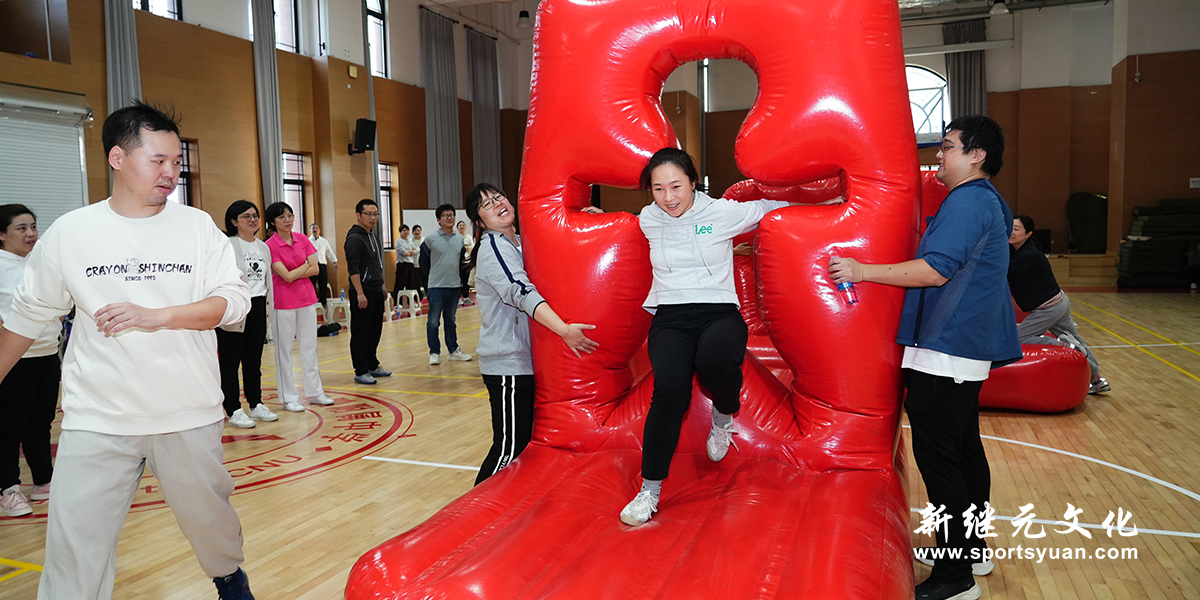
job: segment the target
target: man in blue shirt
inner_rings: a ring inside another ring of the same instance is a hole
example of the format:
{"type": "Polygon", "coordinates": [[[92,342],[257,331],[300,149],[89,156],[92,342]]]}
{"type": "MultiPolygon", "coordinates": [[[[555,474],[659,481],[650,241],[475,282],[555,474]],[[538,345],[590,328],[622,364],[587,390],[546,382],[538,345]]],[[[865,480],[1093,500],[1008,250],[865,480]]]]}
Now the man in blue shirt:
{"type": "Polygon", "coordinates": [[[936,531],[937,548],[963,552],[958,560],[931,553],[937,559],[928,579],[915,587],[916,600],[975,600],[982,594],[971,574],[987,575],[994,565],[981,554],[986,544],[964,521],[980,522],[990,491],[990,472],[979,432],[978,415],[979,391],[991,368],[1019,360],[1022,356],[1007,281],[1009,253],[1007,241],[1014,223],[1010,208],[989,181],[1001,168],[1005,141],[999,125],[987,117],[975,115],[957,118],[948,125],[940,152],[938,177],[951,191],[930,223],[913,260],[897,264],[863,264],[851,258],[832,258],[829,270],[835,282],[870,282],[907,288],[897,340],[905,348],[902,363],[907,391],[906,408],[911,427],[914,457],[928,492],[929,502],[949,519],[936,531]]]}

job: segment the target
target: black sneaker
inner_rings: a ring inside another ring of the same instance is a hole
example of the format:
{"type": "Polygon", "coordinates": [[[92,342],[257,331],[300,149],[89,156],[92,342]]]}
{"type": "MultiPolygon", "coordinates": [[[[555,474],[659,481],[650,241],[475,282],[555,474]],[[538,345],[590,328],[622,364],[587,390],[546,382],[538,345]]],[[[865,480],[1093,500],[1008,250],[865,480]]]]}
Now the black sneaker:
{"type": "Polygon", "coordinates": [[[982,589],[972,578],[958,582],[932,582],[928,579],[915,587],[915,600],[976,600],[981,597],[982,589]]]}
{"type": "Polygon", "coordinates": [[[248,578],[240,567],[237,571],[230,575],[223,577],[214,578],[213,581],[217,589],[220,600],[254,600],[248,582],[248,578]]]}
{"type": "MultiPolygon", "coordinates": [[[[971,566],[972,574],[976,576],[987,576],[994,570],[995,565],[990,559],[981,559],[977,562],[973,562],[971,566]]],[[[931,567],[935,566],[935,560],[929,557],[928,552],[934,550],[934,548],[914,548],[914,559],[921,563],[931,567]]]]}

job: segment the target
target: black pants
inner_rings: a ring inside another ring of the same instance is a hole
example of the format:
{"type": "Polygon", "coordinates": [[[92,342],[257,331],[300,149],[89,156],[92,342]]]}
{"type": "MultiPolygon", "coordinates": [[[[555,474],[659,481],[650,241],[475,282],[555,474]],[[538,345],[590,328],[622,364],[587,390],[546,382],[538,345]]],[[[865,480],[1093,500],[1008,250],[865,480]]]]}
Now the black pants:
{"type": "Polygon", "coordinates": [[[470,290],[469,279],[471,267],[470,263],[461,263],[460,268],[461,294],[462,299],[470,299],[470,290]]]}
{"type": "Polygon", "coordinates": [[[318,274],[310,277],[316,291],[318,301],[323,305],[329,296],[327,264],[322,264],[318,263],[318,274]]]}
{"type": "Polygon", "coordinates": [[[714,408],[723,414],[733,414],[740,409],[741,368],[747,345],[747,326],[736,306],[732,304],[689,304],[659,306],[651,324],[648,341],[648,352],[655,378],[652,399],[645,423],[642,474],[645,479],[660,480],[668,476],[670,463],[677,445],[684,415],[690,404],[693,374],[698,374],[701,383],[711,394],[714,408]]]}
{"type": "Polygon", "coordinates": [[[1200,265],[1187,265],[1187,273],[1190,284],[1200,284],[1200,265]]]}
{"type": "Polygon", "coordinates": [[[351,316],[350,329],[350,349],[352,361],[356,376],[365,374],[379,367],[377,351],[381,336],[385,299],[385,292],[381,290],[364,291],[368,304],[366,308],[359,308],[357,290],[351,285],[349,299],[351,316]]]}
{"type": "Polygon", "coordinates": [[[239,365],[242,372],[243,388],[250,410],[261,404],[262,395],[261,384],[261,365],[267,327],[266,296],[251,297],[251,308],[248,314],[243,332],[229,332],[217,327],[218,353],[224,409],[229,417],[241,407],[238,375],[239,365]]]}
{"type": "Polygon", "coordinates": [[[990,472],[979,431],[979,395],[983,381],[955,383],[952,378],[932,375],[906,368],[904,372],[907,391],[905,407],[911,426],[913,455],[928,493],[929,501],[934,507],[945,506],[944,514],[951,517],[937,533],[938,548],[962,548],[964,558],[960,560],[938,559],[930,577],[938,581],[961,581],[971,578],[971,561],[967,554],[971,548],[983,548],[985,543],[973,534],[967,539],[963,513],[974,503],[976,516],[983,510],[990,493],[990,472]]]}
{"type": "Polygon", "coordinates": [[[393,296],[397,295],[400,290],[419,290],[421,285],[418,279],[419,270],[411,262],[399,261],[396,265],[393,292],[393,296]]]}
{"type": "Polygon", "coordinates": [[[505,467],[523,451],[530,441],[533,423],[534,397],[534,375],[529,375],[482,375],[485,385],[489,391],[493,434],[493,442],[480,470],[475,483],[477,485],[505,467]]]}
{"type": "Polygon", "coordinates": [[[22,448],[35,486],[50,483],[53,472],[51,454],[51,425],[55,417],[58,399],[61,370],[58,354],[52,354],[44,357],[21,358],[0,384],[0,406],[4,415],[0,422],[0,491],[20,483],[19,455],[22,448]]]}

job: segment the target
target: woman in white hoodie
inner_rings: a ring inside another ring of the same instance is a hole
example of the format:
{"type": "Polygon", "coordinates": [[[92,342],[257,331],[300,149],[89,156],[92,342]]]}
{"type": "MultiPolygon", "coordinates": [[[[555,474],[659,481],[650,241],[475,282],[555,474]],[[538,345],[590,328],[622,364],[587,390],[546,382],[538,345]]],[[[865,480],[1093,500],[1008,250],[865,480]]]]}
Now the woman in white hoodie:
{"type": "Polygon", "coordinates": [[[654,282],[643,308],[654,314],[648,336],[648,351],[655,379],[643,438],[642,489],[620,514],[622,522],[635,527],[644,523],[656,512],[662,485],[678,442],[683,416],[690,403],[693,377],[696,373],[713,398],[712,426],[707,442],[707,454],[711,461],[720,461],[727,452],[733,433],[733,415],[740,408],[741,366],[747,345],[747,327],[740,314],[733,273],[733,238],[755,228],[769,211],[789,205],[785,202],[765,200],[741,202],[710,198],[698,186],[698,174],[688,153],[673,147],[656,151],[640,176],[641,187],[650,191],[654,199],[639,215],[640,226],[649,243],[654,282]]]}
{"type": "MultiPolygon", "coordinates": [[[[51,424],[55,417],[59,393],[60,367],[58,352],[61,323],[57,321],[43,329],[29,349],[0,383],[0,402],[4,416],[0,421],[0,511],[9,518],[33,513],[27,499],[45,500],[49,498],[52,473],[51,446],[51,424]],[[31,472],[33,489],[28,499],[20,492],[19,451],[22,447],[31,472]]],[[[27,257],[39,237],[33,212],[21,204],[9,204],[0,207],[0,321],[9,319],[14,291],[23,281],[27,257]]]]}

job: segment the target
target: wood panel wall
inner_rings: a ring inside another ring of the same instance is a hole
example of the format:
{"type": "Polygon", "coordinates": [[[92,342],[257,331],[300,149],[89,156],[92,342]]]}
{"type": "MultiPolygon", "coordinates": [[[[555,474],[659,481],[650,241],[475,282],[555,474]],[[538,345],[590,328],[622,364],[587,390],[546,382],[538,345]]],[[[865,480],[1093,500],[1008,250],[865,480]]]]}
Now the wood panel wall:
{"type": "Polygon", "coordinates": [[[526,125],[528,118],[528,111],[511,109],[502,109],[501,114],[501,139],[502,181],[501,185],[508,197],[515,202],[518,197],[525,136],[526,125]]]}
{"type": "Polygon", "coordinates": [[[423,88],[376,77],[374,85],[377,122],[377,150],[380,161],[396,165],[396,178],[393,183],[394,193],[398,195],[401,212],[393,224],[396,230],[394,234],[398,236],[399,225],[404,222],[402,212],[406,209],[428,209],[428,183],[425,118],[425,93],[423,88]]]}
{"type": "Polygon", "coordinates": [[[737,135],[749,111],[745,109],[713,112],[706,114],[706,126],[707,174],[709,178],[709,194],[716,198],[732,185],[747,178],[737,167],[735,159],[735,144],[737,135]]]}
{"type": "MultiPolygon", "coordinates": [[[[1065,203],[1070,191],[1071,137],[1071,89],[1066,87],[1021,90],[1018,101],[1019,119],[1017,130],[1019,138],[1013,149],[1020,166],[1017,184],[1018,212],[1030,215],[1039,229],[1050,229],[1052,233],[1051,251],[1060,252],[1067,249],[1067,223],[1065,203]]],[[[1012,156],[1012,150],[1005,153],[1012,156]]]]}
{"type": "MultiPolygon", "coordinates": [[[[1014,214],[1023,214],[1018,205],[1018,182],[1020,175],[1020,162],[1018,154],[1021,138],[1019,125],[1020,103],[1020,92],[988,93],[988,115],[999,124],[1005,136],[1006,150],[1004,164],[999,174],[992,179],[992,183],[1008,203],[1014,214]]],[[[937,164],[936,158],[930,163],[922,162],[922,164],[937,164]]],[[[1037,227],[1043,227],[1042,223],[1037,223],[1037,227]]]]}

